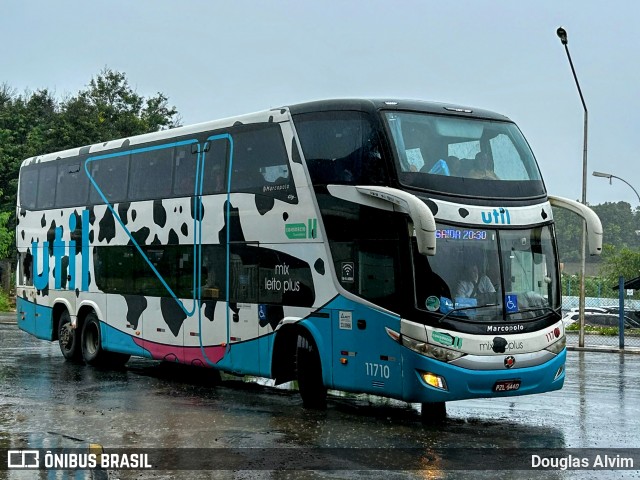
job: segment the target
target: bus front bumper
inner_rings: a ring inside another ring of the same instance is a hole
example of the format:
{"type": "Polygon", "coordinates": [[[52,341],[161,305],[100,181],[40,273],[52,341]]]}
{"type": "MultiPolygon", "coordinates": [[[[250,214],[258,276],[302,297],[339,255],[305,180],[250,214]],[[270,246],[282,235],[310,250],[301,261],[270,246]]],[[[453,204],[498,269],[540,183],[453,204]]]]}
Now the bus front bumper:
{"type": "MultiPolygon", "coordinates": [[[[442,402],[477,398],[515,396],[542,393],[562,388],[565,376],[566,348],[557,355],[543,364],[521,368],[515,368],[496,370],[476,370],[460,367],[419,355],[410,355],[404,358],[406,375],[404,379],[403,391],[405,400],[411,402],[442,402]]],[[[509,363],[509,356],[505,355],[505,362],[509,363]]]]}

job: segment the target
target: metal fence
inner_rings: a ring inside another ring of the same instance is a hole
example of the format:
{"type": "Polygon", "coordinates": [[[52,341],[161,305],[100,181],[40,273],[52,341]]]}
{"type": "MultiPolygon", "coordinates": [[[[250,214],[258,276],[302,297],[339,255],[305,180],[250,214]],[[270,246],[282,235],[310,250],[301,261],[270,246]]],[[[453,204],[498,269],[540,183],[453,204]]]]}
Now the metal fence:
{"type": "MultiPolygon", "coordinates": [[[[640,300],[624,297],[624,304],[625,328],[621,331],[618,326],[619,298],[597,297],[585,297],[585,334],[584,347],[606,347],[617,349],[622,345],[625,350],[634,351],[640,351],[640,300]]],[[[564,321],[569,322],[573,319],[578,319],[579,296],[563,296],[562,307],[564,321]]],[[[578,320],[573,325],[566,328],[567,346],[578,346],[579,340],[578,320]]]]}

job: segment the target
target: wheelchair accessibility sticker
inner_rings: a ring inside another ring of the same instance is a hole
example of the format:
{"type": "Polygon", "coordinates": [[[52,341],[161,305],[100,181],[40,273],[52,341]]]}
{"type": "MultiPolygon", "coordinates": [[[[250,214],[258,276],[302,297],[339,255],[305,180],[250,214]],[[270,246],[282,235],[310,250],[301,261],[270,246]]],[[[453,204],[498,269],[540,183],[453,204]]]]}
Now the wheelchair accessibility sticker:
{"type": "Polygon", "coordinates": [[[518,311],[518,302],[517,295],[513,294],[508,294],[510,295],[505,295],[505,300],[506,312],[509,313],[514,313],[518,311]]]}

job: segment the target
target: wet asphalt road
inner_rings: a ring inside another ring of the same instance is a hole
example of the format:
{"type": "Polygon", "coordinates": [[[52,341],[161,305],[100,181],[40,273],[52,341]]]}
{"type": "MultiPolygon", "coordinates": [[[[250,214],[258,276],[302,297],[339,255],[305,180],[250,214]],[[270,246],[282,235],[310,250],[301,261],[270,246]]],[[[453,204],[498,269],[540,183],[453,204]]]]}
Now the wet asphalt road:
{"type": "MultiPolygon", "coordinates": [[[[469,400],[448,404],[448,420],[440,425],[422,426],[418,406],[366,396],[332,397],[326,412],[305,411],[296,392],[228,378],[220,384],[195,380],[186,369],[168,369],[154,362],[133,358],[124,371],[107,371],[65,362],[56,343],[42,342],[18,330],[15,324],[0,324],[0,448],[56,447],[79,448],[95,442],[107,448],[233,448],[238,449],[265,448],[267,453],[278,455],[297,447],[306,454],[330,448],[333,456],[349,459],[352,448],[372,448],[372,455],[397,451],[407,456],[412,469],[431,452],[443,457],[445,470],[401,471],[396,460],[391,471],[367,470],[362,460],[354,458],[345,470],[301,470],[265,471],[254,462],[253,470],[179,471],[108,471],[109,478],[503,478],[640,478],[639,470],[631,471],[485,471],[484,467],[499,468],[489,457],[484,460],[464,453],[469,448],[490,448],[498,454],[509,449],[575,449],[640,448],[640,355],[582,352],[568,352],[566,386],[559,392],[506,399],[469,400]],[[469,471],[457,470],[467,464],[469,471]]],[[[38,477],[29,472],[0,472],[0,478],[67,478],[61,473],[38,477]]]]}

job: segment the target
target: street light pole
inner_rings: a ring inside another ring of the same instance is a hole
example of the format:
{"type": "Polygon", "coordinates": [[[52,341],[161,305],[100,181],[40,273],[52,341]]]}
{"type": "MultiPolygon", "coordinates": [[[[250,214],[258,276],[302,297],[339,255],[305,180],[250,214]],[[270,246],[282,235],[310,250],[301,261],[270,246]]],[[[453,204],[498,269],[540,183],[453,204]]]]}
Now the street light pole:
{"type": "MultiPolygon", "coordinates": [[[[588,111],[569,51],[567,33],[565,29],[560,26],[557,30],[557,34],[564,46],[578,91],[584,110],[583,154],[582,189],[582,203],[586,206],[587,168],[587,149],[588,127],[588,111]]],[[[579,335],[579,347],[584,347],[584,332],[585,290],[586,262],[586,221],[583,220],[582,225],[581,254],[580,280],[579,295],[579,322],[580,326],[579,335]]]]}
{"type": "Polygon", "coordinates": [[[634,192],[638,198],[639,203],[640,205],[640,195],[636,189],[628,182],[622,178],[612,174],[594,171],[592,175],[596,177],[608,178],[610,182],[611,185],[612,181],[612,178],[615,178],[627,184],[634,192]]]}

